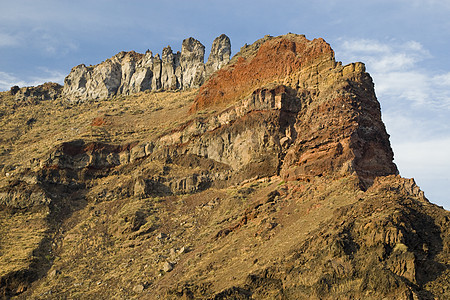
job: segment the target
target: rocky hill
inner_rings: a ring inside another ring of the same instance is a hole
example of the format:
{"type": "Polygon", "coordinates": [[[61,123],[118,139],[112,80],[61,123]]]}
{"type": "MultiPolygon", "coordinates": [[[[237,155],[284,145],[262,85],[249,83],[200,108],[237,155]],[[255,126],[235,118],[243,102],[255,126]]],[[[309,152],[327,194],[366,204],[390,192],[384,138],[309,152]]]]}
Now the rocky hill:
{"type": "Polygon", "coordinates": [[[425,299],[445,299],[450,297],[450,213],[428,201],[414,181],[399,176],[370,75],[362,63],[344,65],[335,61],[333,49],[322,39],[307,40],[303,35],[288,34],[280,37],[267,36],[243,48],[230,61],[230,41],[224,34],[215,40],[207,63],[203,62],[204,46],[193,38],[184,40],[181,53],[174,54],[170,48],[164,49],[161,59],[151,54],[121,53],[94,67],[77,66],[66,78],[64,87],[51,86],[12,90],[1,95],[0,109],[2,132],[0,188],[0,289],[3,298],[32,299],[107,299],[425,299]]]}

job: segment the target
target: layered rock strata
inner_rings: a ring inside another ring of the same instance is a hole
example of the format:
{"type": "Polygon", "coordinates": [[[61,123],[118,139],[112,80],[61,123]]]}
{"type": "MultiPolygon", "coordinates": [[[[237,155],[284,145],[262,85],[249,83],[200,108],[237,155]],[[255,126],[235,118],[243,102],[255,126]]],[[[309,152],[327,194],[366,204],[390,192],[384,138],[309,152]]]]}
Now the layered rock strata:
{"type": "MultiPolygon", "coordinates": [[[[278,175],[287,180],[306,180],[315,176],[344,176],[355,174],[359,177],[363,188],[368,188],[376,177],[393,174],[398,174],[388,136],[381,118],[380,107],[375,95],[372,80],[361,62],[344,66],[334,60],[334,52],[323,39],[309,41],[304,36],[288,35],[275,38],[267,37],[256,44],[243,49],[235,62],[221,69],[203,85],[191,108],[192,113],[199,110],[218,110],[206,117],[197,117],[164,134],[150,143],[144,142],[121,146],[94,144],[81,147],[75,155],[71,150],[73,144],[66,144],[51,155],[46,164],[58,168],[77,170],[88,168],[109,168],[130,163],[145,157],[151,157],[164,161],[172,161],[189,155],[224,165],[220,172],[202,172],[207,182],[217,182],[225,178],[228,185],[251,178],[278,175]]],[[[192,56],[181,56],[180,65],[192,70],[201,65],[203,46],[191,38],[183,42],[183,49],[192,56]]],[[[198,78],[198,73],[188,72],[181,76],[186,79],[186,84],[193,84],[198,78]]],[[[176,73],[163,71],[165,82],[170,85],[176,82],[176,73]]],[[[163,180],[168,189],[173,188],[170,177],[163,180]]],[[[166,48],[163,57],[167,60],[171,51],[166,48]]]]}
{"type": "Polygon", "coordinates": [[[207,78],[230,60],[231,46],[229,38],[224,34],[214,40],[210,55],[206,64],[204,62],[205,47],[197,40],[191,37],[183,41],[181,52],[174,53],[170,46],[163,49],[161,56],[148,51],[144,54],[140,54],[133,51],[129,52],[121,52],[109,59],[97,65],[88,67],[82,64],[73,68],[66,78],[62,95],[72,101],[84,101],[90,99],[105,99],[114,95],[126,95],[147,90],[168,90],[198,88],[207,78]]]}
{"type": "MultiPolygon", "coordinates": [[[[240,149],[241,153],[255,153],[246,160],[258,160],[261,153],[266,153],[270,148],[278,155],[276,171],[285,179],[292,180],[320,175],[357,173],[364,185],[369,184],[375,177],[399,173],[393,161],[393,154],[385,128],[381,118],[380,106],[376,98],[372,79],[361,62],[344,66],[335,60],[333,49],[322,39],[307,40],[304,36],[290,34],[282,37],[266,37],[253,45],[245,47],[237,54],[232,63],[218,71],[208,82],[204,84],[191,108],[191,112],[208,109],[223,109],[227,107],[240,108],[241,100],[273,103],[271,110],[255,107],[252,114],[248,114],[247,119],[259,115],[275,113],[277,124],[271,133],[264,134],[265,138],[259,145],[249,144],[258,134],[252,134],[252,139],[246,139],[247,149],[240,149]],[[270,140],[274,140],[273,145],[268,144],[270,140]]],[[[262,123],[270,123],[266,117],[260,117],[262,123]]],[[[257,132],[267,131],[269,127],[263,126],[263,130],[257,132]]],[[[215,143],[200,143],[210,145],[215,143]]],[[[236,164],[242,166],[242,161],[236,164]]]]}
{"type": "MultiPolygon", "coordinates": [[[[369,187],[376,177],[393,174],[398,174],[388,136],[381,118],[380,107],[375,95],[372,80],[361,62],[344,66],[334,60],[334,52],[322,38],[310,41],[303,36],[291,34],[277,38],[267,37],[250,46],[244,47],[231,64],[221,69],[204,84],[191,107],[191,113],[201,110],[218,110],[207,118],[197,117],[149,143],[145,142],[122,146],[106,145],[96,145],[86,146],[75,155],[65,146],[53,153],[46,164],[59,168],[73,169],[113,167],[132,162],[143,157],[154,156],[164,160],[189,155],[214,161],[227,166],[221,174],[205,174],[210,182],[222,178],[228,178],[228,184],[259,176],[281,175],[284,180],[304,180],[314,176],[344,176],[355,173],[360,178],[363,189],[369,187]]],[[[202,63],[204,47],[192,38],[183,42],[183,54],[179,60],[172,57],[170,48],[165,48],[163,54],[160,82],[164,82],[163,88],[175,88],[179,82],[177,78],[184,78],[185,86],[196,85],[206,70],[202,63]],[[174,59],[181,68],[167,69],[167,62],[174,59]]],[[[218,39],[213,52],[225,53],[217,59],[210,56],[210,60],[215,63],[227,55],[225,50],[218,50],[224,42],[218,39]]],[[[129,76],[123,76],[120,92],[125,93],[130,84],[123,84],[129,76]]],[[[131,57],[146,57],[126,52],[123,61],[132,61],[131,57]]]]}

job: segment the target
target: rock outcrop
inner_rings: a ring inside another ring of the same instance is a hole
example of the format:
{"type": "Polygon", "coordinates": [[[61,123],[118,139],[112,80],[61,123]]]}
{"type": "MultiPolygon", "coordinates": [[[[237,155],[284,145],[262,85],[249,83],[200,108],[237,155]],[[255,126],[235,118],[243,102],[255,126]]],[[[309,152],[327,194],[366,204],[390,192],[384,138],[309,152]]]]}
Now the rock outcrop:
{"type": "Polygon", "coordinates": [[[59,97],[61,94],[63,87],[57,83],[48,82],[38,86],[34,87],[26,87],[20,88],[17,86],[11,87],[10,93],[15,96],[15,100],[20,101],[38,101],[53,100],[59,97]]]}
{"type": "MultiPolygon", "coordinates": [[[[358,176],[364,189],[370,186],[376,177],[394,174],[398,174],[388,136],[381,118],[380,107],[375,95],[372,79],[361,62],[344,66],[334,60],[334,52],[323,39],[308,40],[303,36],[290,34],[282,37],[266,37],[253,45],[244,47],[233,62],[216,72],[202,87],[190,110],[192,114],[198,110],[213,109],[219,111],[206,118],[196,118],[164,135],[150,144],[145,143],[121,146],[105,145],[87,146],[75,156],[65,150],[54,152],[48,162],[59,167],[72,169],[110,167],[133,162],[139,152],[139,158],[153,156],[163,157],[170,160],[187,154],[211,160],[227,166],[222,174],[208,174],[210,181],[227,177],[230,184],[257,176],[261,177],[279,175],[286,180],[304,180],[316,176],[346,176],[354,173],[358,176]],[[60,164],[70,160],[70,166],[60,164]]],[[[156,58],[161,67],[160,77],[152,77],[165,89],[178,88],[180,83],[186,86],[195,86],[206,72],[203,60],[204,47],[193,38],[183,41],[182,53],[174,54],[169,46],[163,50],[162,59],[156,58]]],[[[103,74],[110,74],[111,66],[120,64],[122,70],[137,70],[135,60],[152,60],[151,52],[144,55],[129,52],[117,55],[108,62],[93,68],[96,72],[104,68],[108,70],[103,74]]],[[[119,92],[123,93],[136,82],[130,74],[121,76],[119,92]]],[[[212,52],[228,57],[221,46],[228,43],[226,37],[220,36],[212,52]]],[[[219,61],[210,56],[212,62],[219,61]]]]}
{"type": "Polygon", "coordinates": [[[214,41],[212,45],[211,51],[206,64],[206,71],[208,77],[210,75],[221,68],[229,62],[231,57],[231,43],[229,37],[224,34],[220,35],[222,36],[217,37],[214,41]]]}
{"type": "MultiPolygon", "coordinates": [[[[122,145],[109,145],[101,143],[85,144],[82,140],[66,143],[52,153],[44,163],[44,167],[71,170],[79,173],[86,169],[106,169],[128,164],[147,157],[164,161],[201,159],[213,161],[224,166],[213,172],[206,170],[201,173],[202,182],[230,185],[252,178],[279,175],[286,181],[307,180],[316,176],[341,177],[356,174],[363,189],[370,187],[376,177],[394,174],[398,174],[388,136],[381,118],[380,107],[375,95],[372,80],[361,62],[343,66],[334,60],[334,52],[322,38],[310,41],[303,36],[290,34],[282,37],[266,37],[253,45],[244,47],[233,62],[216,72],[202,87],[190,110],[192,114],[198,110],[219,110],[206,117],[197,117],[161,136],[150,143],[145,142],[122,145]]],[[[156,58],[161,67],[161,75],[156,80],[165,89],[177,88],[182,77],[186,86],[198,84],[206,70],[202,62],[204,47],[193,38],[183,41],[182,53],[174,54],[169,46],[163,50],[162,59],[156,58]]],[[[113,66],[112,61],[120,61],[122,70],[145,70],[133,64],[137,59],[141,61],[151,61],[151,52],[144,55],[129,52],[118,55],[101,67],[113,66]]],[[[162,176],[157,181],[171,193],[177,194],[197,190],[197,188],[180,188],[185,177],[162,176]]],[[[126,72],[121,75],[119,91],[123,93],[137,81],[126,72]]],[[[218,45],[226,44],[224,37],[218,37],[213,53],[225,53],[218,45]]],[[[101,70],[100,64],[93,70],[101,70]]],[[[111,67],[104,74],[110,73],[111,67]]]]}
{"type": "MultiPolygon", "coordinates": [[[[227,111],[247,109],[247,119],[255,118],[258,114],[263,128],[248,136],[244,142],[237,143],[231,140],[230,145],[242,145],[237,152],[248,154],[246,162],[236,160],[236,166],[244,166],[250,161],[257,161],[262,154],[272,152],[278,155],[277,163],[271,168],[287,180],[294,180],[310,176],[357,173],[364,184],[370,184],[375,177],[399,173],[393,161],[393,154],[385,128],[381,118],[380,107],[375,95],[372,79],[361,62],[344,66],[335,61],[333,49],[322,39],[308,40],[303,36],[290,34],[282,37],[266,37],[253,45],[245,47],[237,54],[232,63],[218,71],[211,79],[200,88],[200,92],[191,108],[191,112],[209,108],[216,109],[231,107],[227,111]],[[259,132],[270,131],[261,135],[261,142],[257,144],[252,143],[259,132]],[[276,124],[271,133],[268,124],[274,124],[268,120],[275,120],[276,124]],[[269,138],[262,139],[264,136],[273,138],[275,142],[271,143],[269,138]],[[244,103],[255,103],[254,108],[244,103]]],[[[215,145],[213,141],[200,145],[215,145]]],[[[229,151],[234,147],[223,147],[229,151]]],[[[231,158],[227,152],[224,157],[231,158]]]]}
{"type": "Polygon", "coordinates": [[[116,95],[128,95],[138,92],[148,90],[152,91],[197,88],[213,73],[228,63],[230,59],[231,47],[229,37],[222,35],[214,40],[210,55],[206,65],[204,61],[205,47],[197,40],[191,37],[183,41],[181,52],[174,53],[170,46],[163,49],[161,58],[158,54],[154,56],[149,50],[144,54],[140,54],[133,51],[129,52],[122,52],[97,65],[87,67],[83,64],[73,68],[65,80],[62,96],[72,101],[84,101],[90,99],[104,99],[116,95]]]}

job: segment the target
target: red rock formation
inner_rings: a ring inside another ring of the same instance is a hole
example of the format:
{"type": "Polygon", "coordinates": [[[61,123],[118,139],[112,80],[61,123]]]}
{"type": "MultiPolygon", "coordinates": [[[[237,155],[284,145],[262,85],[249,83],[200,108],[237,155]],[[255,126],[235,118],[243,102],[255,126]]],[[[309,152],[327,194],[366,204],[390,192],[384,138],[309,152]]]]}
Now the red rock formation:
{"type": "MultiPolygon", "coordinates": [[[[255,156],[270,152],[279,153],[279,173],[285,180],[295,180],[311,176],[334,175],[339,176],[356,172],[365,186],[369,185],[378,176],[399,173],[394,163],[388,135],[381,119],[380,106],[376,98],[372,80],[362,63],[343,66],[335,61],[333,49],[322,39],[308,40],[303,36],[290,34],[280,37],[263,39],[250,46],[244,47],[231,64],[220,70],[207,82],[203,85],[191,108],[191,112],[212,107],[238,107],[250,102],[266,103],[252,108],[261,111],[269,109],[279,110],[277,118],[277,137],[281,149],[261,143],[257,146],[250,144],[249,149],[261,148],[261,152],[255,156]]],[[[263,116],[258,122],[265,123],[263,116]]]]}
{"type": "Polygon", "coordinates": [[[206,108],[212,105],[226,105],[250,93],[254,90],[270,82],[283,80],[288,76],[299,71],[308,66],[319,61],[323,61],[334,62],[334,53],[330,46],[322,39],[307,40],[304,36],[291,34],[281,37],[270,39],[262,44],[257,51],[256,55],[251,55],[247,57],[240,56],[236,62],[228,67],[221,69],[206,83],[201,88],[198,96],[190,111],[192,112],[206,108]]]}

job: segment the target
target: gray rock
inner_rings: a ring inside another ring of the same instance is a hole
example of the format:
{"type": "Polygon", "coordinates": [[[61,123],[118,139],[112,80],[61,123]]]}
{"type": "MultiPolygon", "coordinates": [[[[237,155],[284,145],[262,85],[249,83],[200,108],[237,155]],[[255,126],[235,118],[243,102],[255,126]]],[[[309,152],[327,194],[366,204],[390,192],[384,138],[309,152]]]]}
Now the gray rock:
{"type": "Polygon", "coordinates": [[[12,87],[10,93],[15,96],[15,101],[25,101],[27,100],[36,101],[56,100],[61,94],[63,88],[60,84],[48,82],[38,86],[34,87],[26,87],[20,88],[17,86],[12,87]]]}
{"type": "Polygon", "coordinates": [[[131,76],[128,86],[124,86],[122,94],[130,94],[146,90],[152,89],[152,84],[155,58],[153,56],[152,52],[147,51],[142,59],[136,65],[134,72],[131,76]]]}
{"type": "Polygon", "coordinates": [[[133,287],[133,292],[138,293],[139,293],[143,292],[144,288],[145,287],[141,284],[139,284],[133,287]]]}
{"type": "Polygon", "coordinates": [[[183,41],[181,52],[174,53],[170,46],[163,49],[161,57],[159,55],[153,56],[152,52],[148,51],[144,54],[140,54],[133,51],[129,52],[121,52],[109,59],[97,65],[88,67],[82,64],[73,68],[70,73],[65,79],[65,83],[62,92],[63,97],[71,101],[78,102],[90,99],[106,99],[115,95],[128,95],[147,90],[157,91],[161,89],[168,90],[195,88],[200,87],[208,76],[229,62],[231,51],[230,39],[224,34],[214,40],[208,62],[204,64],[205,47],[197,40],[191,37],[183,41]]]}
{"type": "Polygon", "coordinates": [[[145,181],[146,180],[141,177],[138,177],[135,181],[134,187],[133,191],[135,196],[140,197],[145,197],[147,194],[147,185],[145,181]]]}
{"type": "Polygon", "coordinates": [[[208,60],[206,64],[206,75],[209,76],[213,73],[221,68],[225,65],[230,61],[231,53],[231,43],[229,37],[224,34],[222,34],[214,40],[208,60]]]}
{"type": "Polygon", "coordinates": [[[57,269],[55,269],[51,271],[50,272],[48,275],[49,278],[54,278],[61,274],[61,271],[57,269]]]}
{"type": "Polygon", "coordinates": [[[188,194],[197,192],[205,189],[209,186],[211,181],[209,177],[205,175],[192,174],[186,177],[180,178],[176,178],[172,180],[167,185],[174,194],[188,194]]]}
{"type": "Polygon", "coordinates": [[[184,247],[181,247],[178,251],[177,250],[178,254],[183,254],[189,252],[189,249],[188,248],[183,246],[184,247]]]}
{"type": "Polygon", "coordinates": [[[0,205],[8,207],[21,209],[25,208],[41,206],[45,206],[51,203],[52,199],[50,197],[42,187],[38,184],[28,184],[24,182],[21,182],[12,186],[7,186],[1,189],[0,190],[0,205]]]}
{"type": "Polygon", "coordinates": [[[166,239],[167,237],[168,236],[164,233],[159,233],[156,238],[156,240],[161,241],[166,239]]]}
{"type": "Polygon", "coordinates": [[[198,87],[204,82],[205,76],[205,68],[204,61],[205,47],[197,40],[191,37],[184,40],[182,44],[181,56],[180,61],[180,65],[182,72],[182,86],[187,87],[198,87]]]}
{"type": "Polygon", "coordinates": [[[153,72],[153,76],[151,85],[151,89],[154,90],[159,90],[162,88],[161,79],[162,65],[162,61],[159,55],[160,54],[157,54],[154,59],[153,72]]]}
{"type": "Polygon", "coordinates": [[[169,272],[173,270],[174,266],[173,264],[169,262],[165,262],[163,266],[163,271],[165,272],[169,272]]]}
{"type": "Polygon", "coordinates": [[[19,85],[18,87],[17,85],[12,87],[11,86],[10,93],[10,94],[14,96],[14,95],[18,94],[16,93],[20,91],[19,85]]]}
{"type": "Polygon", "coordinates": [[[146,145],[145,144],[142,144],[138,145],[134,146],[136,147],[131,148],[130,153],[130,162],[133,162],[146,156],[146,152],[145,149],[146,145]]]}
{"type": "Polygon", "coordinates": [[[180,53],[174,54],[170,46],[163,49],[162,56],[161,80],[162,88],[165,90],[173,90],[181,87],[179,80],[175,74],[177,68],[179,64],[180,53]]]}

